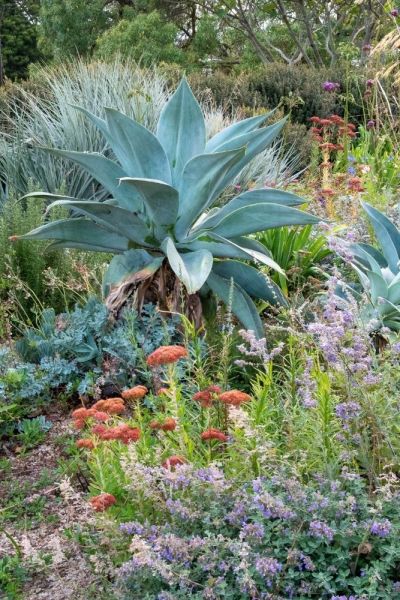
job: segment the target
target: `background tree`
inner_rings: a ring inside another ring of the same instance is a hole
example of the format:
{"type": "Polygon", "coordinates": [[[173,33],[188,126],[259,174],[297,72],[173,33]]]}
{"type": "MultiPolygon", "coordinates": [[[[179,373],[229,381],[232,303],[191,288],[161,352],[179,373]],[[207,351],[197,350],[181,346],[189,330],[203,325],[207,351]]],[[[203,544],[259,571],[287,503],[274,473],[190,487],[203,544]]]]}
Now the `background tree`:
{"type": "Polygon", "coordinates": [[[26,77],[29,64],[36,61],[42,57],[37,45],[37,21],[39,9],[39,2],[34,0],[0,0],[0,86],[4,81],[5,76],[11,79],[20,79],[26,77]]]}
{"type": "Polygon", "coordinates": [[[103,0],[64,0],[40,0],[40,41],[40,47],[48,54],[57,59],[62,59],[68,56],[75,55],[85,56],[93,50],[97,37],[114,22],[116,3],[107,3],[103,0]]]}

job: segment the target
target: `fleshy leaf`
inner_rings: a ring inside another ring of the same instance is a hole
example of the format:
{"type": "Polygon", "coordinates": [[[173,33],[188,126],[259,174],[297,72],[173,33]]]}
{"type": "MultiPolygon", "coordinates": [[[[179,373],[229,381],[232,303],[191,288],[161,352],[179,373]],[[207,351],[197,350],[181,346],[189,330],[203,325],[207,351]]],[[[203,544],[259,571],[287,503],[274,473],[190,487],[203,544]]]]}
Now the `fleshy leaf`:
{"type": "Polygon", "coordinates": [[[184,77],[175,92],[164,107],[161,113],[157,130],[157,137],[164,149],[169,160],[172,173],[172,185],[176,187],[186,163],[194,156],[204,152],[206,136],[204,118],[201,109],[184,77]]]}
{"type": "Polygon", "coordinates": [[[213,260],[212,254],[206,250],[199,250],[194,252],[180,253],[177,250],[171,238],[166,238],[163,243],[162,247],[168,259],[170,265],[175,274],[184,284],[189,294],[193,294],[199,290],[206,281],[212,268],[213,260]]]}

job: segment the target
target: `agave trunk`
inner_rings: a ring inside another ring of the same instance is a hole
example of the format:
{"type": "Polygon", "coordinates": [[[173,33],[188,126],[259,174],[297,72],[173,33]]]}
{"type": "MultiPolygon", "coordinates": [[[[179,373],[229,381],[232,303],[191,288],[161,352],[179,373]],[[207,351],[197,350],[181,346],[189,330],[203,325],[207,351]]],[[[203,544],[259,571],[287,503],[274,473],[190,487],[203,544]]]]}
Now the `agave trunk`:
{"type": "Polygon", "coordinates": [[[188,294],[185,287],[172,270],[165,260],[162,265],[155,273],[149,272],[144,269],[130,276],[119,285],[113,288],[106,299],[106,305],[113,314],[118,316],[124,306],[130,305],[140,313],[145,303],[152,303],[158,305],[160,311],[167,314],[174,313],[184,314],[199,330],[202,324],[202,307],[199,293],[188,294]]]}

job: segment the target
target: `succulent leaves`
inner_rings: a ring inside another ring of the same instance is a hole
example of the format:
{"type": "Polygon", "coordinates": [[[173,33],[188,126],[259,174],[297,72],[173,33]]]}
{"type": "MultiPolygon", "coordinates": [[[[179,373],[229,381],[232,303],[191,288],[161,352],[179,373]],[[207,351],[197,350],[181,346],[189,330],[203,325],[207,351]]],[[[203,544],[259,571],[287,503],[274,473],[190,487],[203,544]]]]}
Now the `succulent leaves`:
{"type": "Polygon", "coordinates": [[[285,118],[266,127],[261,126],[272,113],[243,120],[228,127],[207,141],[203,114],[186,80],[182,81],[161,112],[156,136],[134,120],[111,108],[105,108],[104,120],[77,106],[102,132],[112,152],[108,157],[95,153],[50,149],[42,149],[78,164],[92,175],[109,193],[109,200],[102,202],[38,193],[29,195],[54,199],[48,210],[61,205],[69,210],[70,218],[49,222],[26,234],[25,239],[53,240],[52,247],[72,247],[116,254],[105,277],[104,292],[108,294],[126,281],[154,273],[166,259],[171,269],[191,294],[210,289],[225,302],[231,302],[233,312],[246,328],[254,330],[260,337],[263,333],[262,323],[251,297],[262,299],[273,304],[285,305],[286,301],[278,287],[263,273],[241,261],[245,260],[265,264],[272,268],[279,268],[262,245],[246,236],[264,229],[289,225],[304,225],[318,222],[318,218],[296,208],[304,203],[302,199],[286,191],[264,188],[241,193],[222,207],[214,206],[224,190],[233,183],[240,171],[259,153],[265,150],[277,136],[285,123],[285,118]]]}

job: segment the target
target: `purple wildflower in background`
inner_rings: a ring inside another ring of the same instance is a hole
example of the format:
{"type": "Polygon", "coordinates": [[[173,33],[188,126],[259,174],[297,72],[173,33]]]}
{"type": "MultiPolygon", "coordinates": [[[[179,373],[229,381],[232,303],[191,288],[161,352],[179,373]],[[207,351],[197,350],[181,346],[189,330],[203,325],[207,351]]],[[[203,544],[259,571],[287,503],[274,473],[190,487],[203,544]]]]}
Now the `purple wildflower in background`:
{"type": "Polygon", "coordinates": [[[390,11],[390,15],[395,18],[399,16],[400,12],[399,9],[395,8],[390,11]]]}
{"type": "Polygon", "coordinates": [[[393,344],[391,348],[393,353],[398,354],[400,354],[400,342],[395,342],[397,343],[393,344]]]}
{"type": "Polygon", "coordinates": [[[368,129],[372,129],[374,128],[376,124],[375,120],[371,119],[367,122],[366,126],[368,129]]]}
{"type": "Polygon", "coordinates": [[[334,535],[334,531],[323,521],[318,520],[310,521],[309,529],[310,535],[321,539],[325,539],[329,541],[332,541],[334,535]]]}
{"type": "Polygon", "coordinates": [[[370,531],[371,534],[382,538],[387,537],[390,533],[392,528],[392,524],[391,523],[388,519],[384,519],[383,521],[375,521],[371,524],[370,531]]]}
{"type": "Polygon", "coordinates": [[[393,585],[393,590],[396,592],[400,592],[400,581],[396,582],[394,582],[393,585]]]}
{"type": "Polygon", "coordinates": [[[373,87],[375,82],[374,81],[373,79],[369,79],[366,81],[366,85],[368,89],[369,88],[373,87]]]}
{"type": "Polygon", "coordinates": [[[257,538],[262,539],[264,536],[264,528],[262,524],[260,523],[249,523],[244,525],[243,526],[241,532],[241,536],[245,538],[257,538]]]}
{"type": "Polygon", "coordinates": [[[354,167],[350,166],[347,170],[348,174],[352,175],[353,177],[356,173],[356,169],[354,167]]]}
{"type": "Polygon", "coordinates": [[[339,89],[340,89],[340,84],[336,82],[326,81],[322,84],[322,86],[324,91],[331,92],[333,92],[339,89]]]}
{"type": "Polygon", "coordinates": [[[364,44],[362,47],[362,51],[366,53],[370,52],[372,48],[372,45],[370,44],[364,44]]]}

